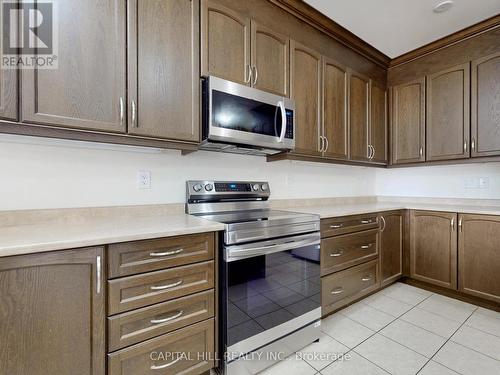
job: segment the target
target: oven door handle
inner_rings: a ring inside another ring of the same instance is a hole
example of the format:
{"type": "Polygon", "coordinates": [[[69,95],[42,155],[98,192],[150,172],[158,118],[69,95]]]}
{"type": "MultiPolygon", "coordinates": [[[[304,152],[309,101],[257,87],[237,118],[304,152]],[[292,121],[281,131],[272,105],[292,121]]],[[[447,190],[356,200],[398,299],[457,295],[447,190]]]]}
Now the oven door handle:
{"type": "Polygon", "coordinates": [[[283,101],[279,101],[278,103],[278,107],[279,107],[281,111],[282,123],[281,132],[280,136],[278,140],[279,143],[282,143],[284,140],[285,135],[286,131],[287,121],[286,116],[286,112],[285,105],[283,101]]]}

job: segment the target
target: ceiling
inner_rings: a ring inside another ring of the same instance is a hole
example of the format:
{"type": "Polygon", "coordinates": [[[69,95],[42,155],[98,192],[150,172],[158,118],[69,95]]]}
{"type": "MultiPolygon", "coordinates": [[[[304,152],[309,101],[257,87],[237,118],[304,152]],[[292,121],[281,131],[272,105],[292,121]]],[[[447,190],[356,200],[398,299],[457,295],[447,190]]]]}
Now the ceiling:
{"type": "Polygon", "coordinates": [[[399,57],[398,56],[500,13],[500,0],[454,0],[453,8],[443,13],[437,14],[433,12],[434,6],[443,0],[304,0],[304,1],[353,33],[391,58],[399,57]]]}

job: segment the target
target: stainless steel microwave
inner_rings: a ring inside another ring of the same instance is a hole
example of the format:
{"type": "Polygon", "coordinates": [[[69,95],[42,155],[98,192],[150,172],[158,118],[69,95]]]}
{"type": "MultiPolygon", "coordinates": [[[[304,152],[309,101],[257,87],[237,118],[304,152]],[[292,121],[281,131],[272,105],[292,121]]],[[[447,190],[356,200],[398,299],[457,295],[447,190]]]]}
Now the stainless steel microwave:
{"type": "Polygon", "coordinates": [[[200,148],[206,150],[252,154],[272,154],[293,149],[295,145],[295,107],[292,99],[272,94],[247,86],[211,76],[202,79],[202,125],[203,141],[200,148]]]}

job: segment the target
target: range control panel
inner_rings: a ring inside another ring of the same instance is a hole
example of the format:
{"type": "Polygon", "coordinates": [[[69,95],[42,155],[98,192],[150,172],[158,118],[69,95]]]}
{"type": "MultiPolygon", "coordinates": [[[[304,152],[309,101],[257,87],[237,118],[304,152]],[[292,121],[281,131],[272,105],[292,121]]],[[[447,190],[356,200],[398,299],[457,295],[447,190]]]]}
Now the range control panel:
{"type": "Polygon", "coordinates": [[[217,181],[196,180],[192,181],[187,181],[187,197],[188,201],[195,199],[215,199],[219,196],[222,198],[229,196],[234,199],[243,198],[256,198],[267,199],[270,195],[270,190],[268,182],[256,181],[217,181]]]}

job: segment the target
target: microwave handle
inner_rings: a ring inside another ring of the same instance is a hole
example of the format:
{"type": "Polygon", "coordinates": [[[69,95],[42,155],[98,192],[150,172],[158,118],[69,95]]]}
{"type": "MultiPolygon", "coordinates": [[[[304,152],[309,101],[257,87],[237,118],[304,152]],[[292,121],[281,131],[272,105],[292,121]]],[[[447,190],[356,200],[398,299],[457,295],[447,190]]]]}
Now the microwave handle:
{"type": "Polygon", "coordinates": [[[281,111],[282,121],[281,133],[278,142],[281,143],[282,143],[284,139],[286,131],[287,120],[286,117],[286,111],[285,106],[283,101],[279,101],[278,104],[279,107],[281,111]]]}

